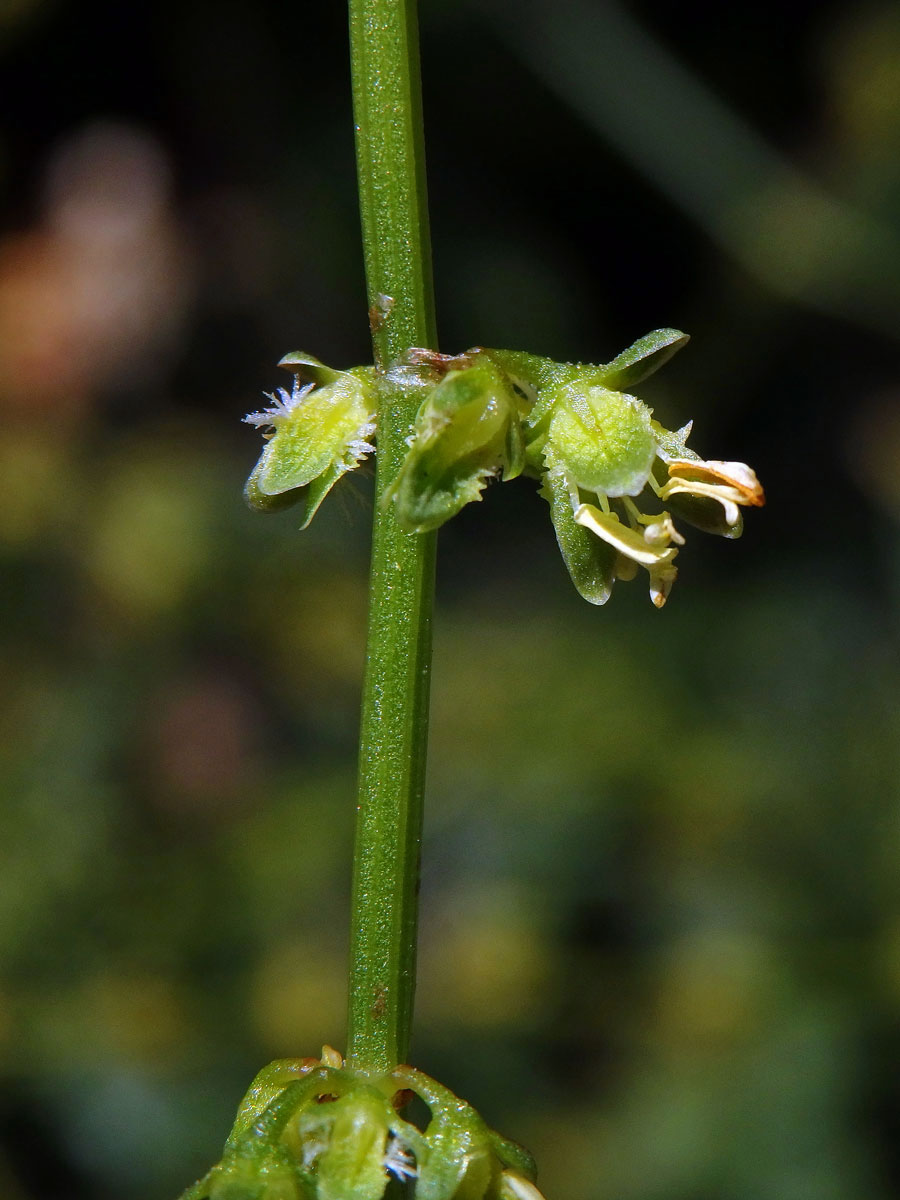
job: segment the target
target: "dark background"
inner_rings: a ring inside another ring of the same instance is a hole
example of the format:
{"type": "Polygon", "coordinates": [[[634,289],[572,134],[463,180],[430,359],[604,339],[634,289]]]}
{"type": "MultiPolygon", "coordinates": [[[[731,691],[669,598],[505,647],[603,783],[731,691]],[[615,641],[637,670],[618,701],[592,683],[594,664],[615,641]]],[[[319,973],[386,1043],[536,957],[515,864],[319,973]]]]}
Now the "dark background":
{"type": "MultiPolygon", "coordinates": [[[[572,590],[532,483],[494,487],[442,532],[415,1059],[535,1151],[550,1200],[880,1200],[900,1193],[900,715],[896,605],[900,583],[900,13],[893,3],[609,4],[594,0],[425,0],[420,19],[439,325],[445,351],[478,343],[599,362],[658,325],[689,330],[693,343],[641,392],[667,425],[696,419],[692,444],[705,455],[753,463],[769,495],[738,544],[691,534],[666,611],[654,611],[641,578],[592,610],[572,590]]],[[[284,379],[273,364],[295,347],[342,367],[370,357],[356,206],[344,8],[238,0],[123,5],[7,0],[0,7],[0,407],[3,710],[0,719],[0,1191],[6,1200],[148,1200],[173,1196],[216,1158],[241,1092],[265,1060],[343,1045],[348,885],[371,483],[345,480],[303,535],[290,513],[262,519],[243,509],[240,490],[260,441],[239,419],[284,379]]]]}

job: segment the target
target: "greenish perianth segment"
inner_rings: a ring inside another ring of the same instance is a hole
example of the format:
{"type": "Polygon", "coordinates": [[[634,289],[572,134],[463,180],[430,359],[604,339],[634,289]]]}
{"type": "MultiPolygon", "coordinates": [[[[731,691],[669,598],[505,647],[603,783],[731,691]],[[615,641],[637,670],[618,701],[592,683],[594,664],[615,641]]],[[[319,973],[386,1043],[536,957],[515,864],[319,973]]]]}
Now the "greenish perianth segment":
{"type": "Polygon", "coordinates": [[[417,21],[414,0],[349,0],[351,59],[359,189],[369,308],[376,367],[377,455],[368,639],[361,728],[359,794],[352,901],[348,1061],[356,1070],[382,1072],[407,1059],[415,980],[418,876],[427,731],[436,533],[410,534],[400,528],[393,508],[377,501],[397,476],[407,449],[406,440],[423,396],[418,386],[405,387],[386,372],[411,346],[436,347],[431,261],[426,195],[417,21]]]}

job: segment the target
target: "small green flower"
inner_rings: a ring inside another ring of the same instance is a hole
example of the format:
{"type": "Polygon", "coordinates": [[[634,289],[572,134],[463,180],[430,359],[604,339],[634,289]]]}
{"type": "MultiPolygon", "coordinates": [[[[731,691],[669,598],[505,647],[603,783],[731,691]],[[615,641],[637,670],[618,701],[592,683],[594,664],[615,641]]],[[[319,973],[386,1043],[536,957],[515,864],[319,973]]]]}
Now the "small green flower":
{"type": "Polygon", "coordinates": [[[379,1200],[385,1190],[388,1174],[386,1163],[390,1123],[395,1117],[387,1097],[375,1089],[362,1085],[335,1100],[304,1113],[299,1123],[298,1134],[306,1152],[311,1146],[323,1148],[307,1158],[309,1165],[315,1164],[316,1194],[319,1200],[379,1200]]]}
{"type": "Polygon", "coordinates": [[[606,603],[616,579],[632,579],[642,567],[648,571],[651,601],[662,608],[678,575],[674,560],[685,540],[673,522],[674,515],[704,530],[735,539],[742,532],[740,506],[764,504],[764,493],[753,471],[745,464],[703,460],[685,445],[691,426],[671,432],[652,419],[652,410],[623,388],[634,386],[661,366],[689,340],[681,331],[666,329],[645,336],[607,365],[561,364],[515,352],[486,351],[519,387],[529,390],[535,399],[525,420],[528,473],[540,475],[564,560],[579,593],[592,604],[606,603]]]}
{"type": "Polygon", "coordinates": [[[437,528],[459,512],[468,502],[478,500],[487,481],[499,473],[505,481],[520,475],[526,459],[520,402],[504,372],[478,351],[450,359],[417,350],[412,361],[432,367],[440,362],[442,375],[425,397],[416,417],[408,451],[400,473],[384,499],[394,503],[398,520],[409,532],[422,532],[437,528]]]}
{"type": "Polygon", "coordinates": [[[273,406],[246,416],[244,422],[263,428],[273,429],[244,490],[248,504],[261,511],[271,511],[302,504],[302,527],[306,529],[328,492],[342,475],[356,467],[364,456],[374,451],[370,440],[375,432],[373,368],[364,367],[343,371],[332,370],[305,353],[287,355],[279,364],[295,372],[291,393],[282,388],[268,396],[273,406]]]}

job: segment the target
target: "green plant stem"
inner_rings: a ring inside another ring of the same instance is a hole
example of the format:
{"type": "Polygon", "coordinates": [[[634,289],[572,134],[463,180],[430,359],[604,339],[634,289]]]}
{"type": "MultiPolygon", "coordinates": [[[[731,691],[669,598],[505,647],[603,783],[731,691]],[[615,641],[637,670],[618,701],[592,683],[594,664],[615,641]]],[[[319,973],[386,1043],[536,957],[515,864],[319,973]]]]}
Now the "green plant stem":
{"type": "Polygon", "coordinates": [[[370,317],[379,383],[376,486],[367,653],[360,741],[360,781],[353,881],[348,1052],[349,1064],[363,1071],[384,1072],[407,1058],[415,981],[418,876],[427,729],[436,535],[406,535],[379,499],[397,474],[420,396],[393,384],[383,373],[410,346],[436,347],[424,164],[417,25],[414,0],[350,0],[351,58],[359,188],[370,317]]]}

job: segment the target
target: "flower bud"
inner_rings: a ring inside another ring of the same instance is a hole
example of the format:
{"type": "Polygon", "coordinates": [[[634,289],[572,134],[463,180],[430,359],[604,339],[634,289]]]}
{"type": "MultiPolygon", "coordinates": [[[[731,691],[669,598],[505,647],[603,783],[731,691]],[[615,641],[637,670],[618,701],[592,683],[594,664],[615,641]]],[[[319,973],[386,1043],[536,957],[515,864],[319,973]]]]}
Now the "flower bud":
{"type": "Polygon", "coordinates": [[[518,476],[524,465],[524,441],[517,397],[503,371],[478,353],[463,369],[450,370],[427,395],[416,417],[410,448],[399,474],[385,498],[395,503],[398,520],[409,532],[422,532],[440,527],[470,501],[479,500],[487,479],[501,472],[504,480],[518,476]]]}
{"type": "Polygon", "coordinates": [[[373,1089],[361,1087],[332,1102],[320,1105],[320,1113],[307,1114],[307,1121],[318,1115],[327,1119],[330,1125],[327,1147],[317,1161],[317,1200],[380,1200],[388,1181],[385,1163],[389,1124],[393,1115],[387,1098],[373,1089]]]}

